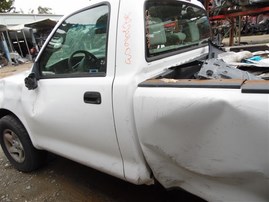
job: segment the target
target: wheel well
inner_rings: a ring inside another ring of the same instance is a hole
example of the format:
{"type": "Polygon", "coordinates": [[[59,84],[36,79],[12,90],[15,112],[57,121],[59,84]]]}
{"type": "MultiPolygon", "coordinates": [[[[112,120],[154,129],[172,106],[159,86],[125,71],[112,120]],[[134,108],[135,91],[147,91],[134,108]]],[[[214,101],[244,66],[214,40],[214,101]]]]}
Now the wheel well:
{"type": "Polygon", "coordinates": [[[17,120],[21,122],[19,118],[12,112],[6,109],[0,109],[0,119],[7,115],[11,115],[15,117],[17,120]]]}
{"type": "Polygon", "coordinates": [[[4,109],[0,109],[0,118],[2,118],[7,115],[11,114],[14,115],[11,111],[4,109]]]}
{"type": "MultiPolygon", "coordinates": [[[[11,115],[17,119],[22,125],[25,129],[27,132],[27,130],[24,125],[22,121],[17,117],[19,116],[17,116],[12,112],[10,110],[4,109],[0,109],[0,119],[7,115],[11,115]]],[[[29,136],[31,140],[31,136],[29,134],[29,136]]]]}

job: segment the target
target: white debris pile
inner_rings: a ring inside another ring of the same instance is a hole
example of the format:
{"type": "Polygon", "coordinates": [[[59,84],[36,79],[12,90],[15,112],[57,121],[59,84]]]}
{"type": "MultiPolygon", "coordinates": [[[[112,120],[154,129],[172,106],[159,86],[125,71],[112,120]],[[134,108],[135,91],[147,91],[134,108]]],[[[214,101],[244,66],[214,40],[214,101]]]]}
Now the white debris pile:
{"type": "Polygon", "coordinates": [[[29,59],[23,58],[16,52],[12,52],[11,51],[10,56],[14,64],[23,64],[29,61],[29,59]]]}
{"type": "Polygon", "coordinates": [[[233,52],[225,52],[218,55],[218,59],[221,59],[228,64],[233,65],[250,65],[265,66],[269,67],[269,51],[267,50],[265,51],[261,51],[253,52],[253,53],[249,51],[233,52]]]}

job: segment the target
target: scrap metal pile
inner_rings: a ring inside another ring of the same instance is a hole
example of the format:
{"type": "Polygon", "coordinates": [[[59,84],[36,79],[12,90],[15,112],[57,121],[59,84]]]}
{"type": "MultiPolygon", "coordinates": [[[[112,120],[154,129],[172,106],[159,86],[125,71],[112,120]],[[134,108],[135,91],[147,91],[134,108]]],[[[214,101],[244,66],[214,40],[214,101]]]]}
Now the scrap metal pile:
{"type": "Polygon", "coordinates": [[[212,44],[211,45],[211,51],[209,59],[205,60],[200,70],[197,75],[197,78],[202,79],[233,79],[254,80],[258,80],[262,79],[269,80],[269,46],[267,44],[268,50],[251,52],[249,51],[244,51],[236,52],[230,51],[226,52],[219,49],[212,44]],[[213,57],[211,56],[213,52],[213,57]]]}

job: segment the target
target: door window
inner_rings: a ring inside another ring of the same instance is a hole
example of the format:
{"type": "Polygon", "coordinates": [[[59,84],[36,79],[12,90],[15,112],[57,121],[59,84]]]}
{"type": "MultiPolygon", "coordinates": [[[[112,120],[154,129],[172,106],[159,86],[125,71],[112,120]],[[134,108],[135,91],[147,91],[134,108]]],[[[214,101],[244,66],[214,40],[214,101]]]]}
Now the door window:
{"type": "Polygon", "coordinates": [[[108,29],[109,9],[108,5],[101,5],[75,14],[64,20],[62,24],[57,29],[44,50],[41,57],[39,65],[40,65],[42,77],[60,77],[93,76],[105,76],[106,70],[107,43],[108,29]]]}

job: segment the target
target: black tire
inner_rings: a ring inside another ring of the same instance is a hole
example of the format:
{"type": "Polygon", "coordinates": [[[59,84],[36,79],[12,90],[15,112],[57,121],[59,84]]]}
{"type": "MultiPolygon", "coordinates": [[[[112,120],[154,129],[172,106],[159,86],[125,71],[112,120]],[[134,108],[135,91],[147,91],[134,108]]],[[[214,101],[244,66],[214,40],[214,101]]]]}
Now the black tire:
{"type": "Polygon", "coordinates": [[[24,172],[29,172],[35,170],[41,166],[45,162],[46,158],[46,151],[37,150],[33,145],[26,130],[20,121],[15,117],[11,115],[7,115],[0,120],[0,140],[1,146],[6,156],[9,160],[12,165],[18,170],[24,172]]]}

